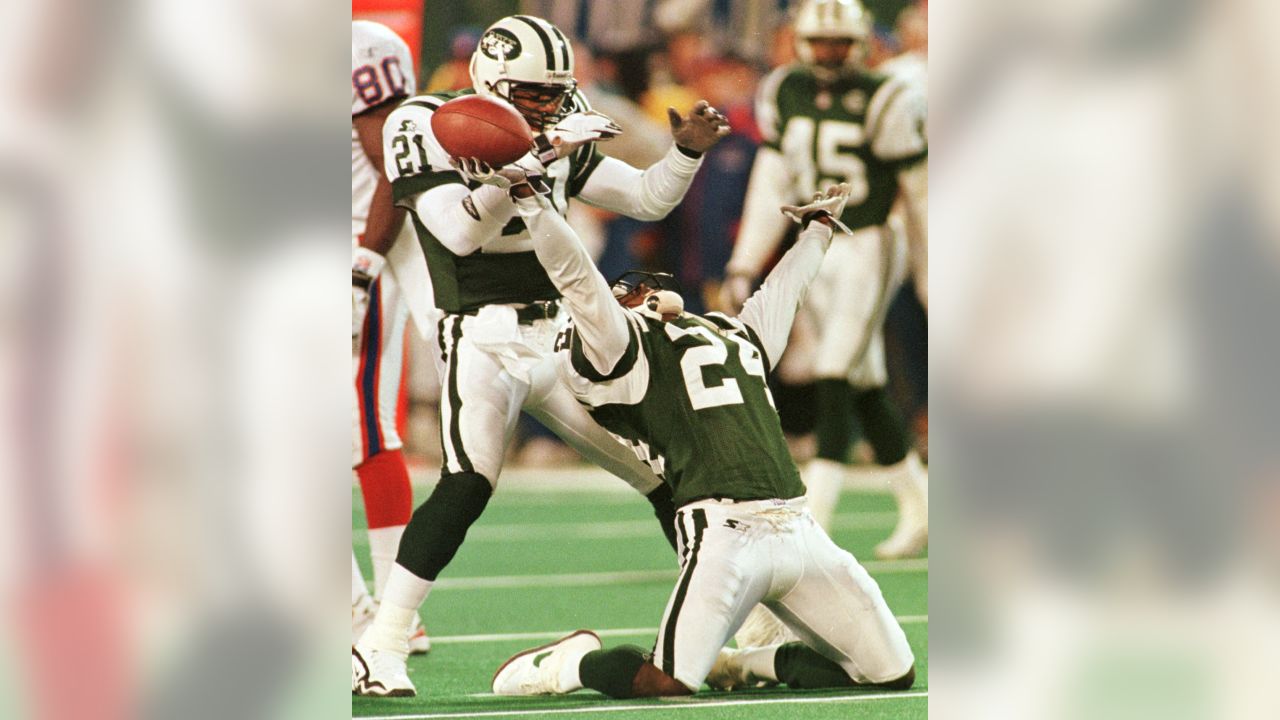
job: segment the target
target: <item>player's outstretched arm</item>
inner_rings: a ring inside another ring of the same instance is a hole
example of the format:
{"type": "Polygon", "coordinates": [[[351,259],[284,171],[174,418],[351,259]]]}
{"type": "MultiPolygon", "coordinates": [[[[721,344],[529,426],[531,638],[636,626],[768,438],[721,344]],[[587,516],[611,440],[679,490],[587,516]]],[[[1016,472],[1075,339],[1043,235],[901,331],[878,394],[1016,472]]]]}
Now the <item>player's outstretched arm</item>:
{"type": "Polygon", "coordinates": [[[802,225],[802,230],[796,242],[769,274],[761,288],[747,300],[738,318],[760,337],[766,357],[772,367],[785,349],[796,313],[811,283],[816,276],[836,228],[848,231],[838,219],[851,192],[849,184],[839,184],[817,194],[809,204],[802,206],[783,205],[781,209],[782,215],[802,225]]]}
{"type": "MultiPolygon", "coordinates": [[[[587,359],[601,375],[608,375],[627,351],[631,338],[626,312],[616,301],[607,282],[596,267],[580,240],[562,217],[548,206],[546,199],[535,193],[526,193],[527,197],[517,197],[515,202],[532,238],[536,255],[567,303],[587,359]]],[[[521,189],[517,188],[512,193],[519,194],[521,189]]]]}
{"type": "Polygon", "coordinates": [[[640,220],[654,221],[663,219],[682,201],[701,163],[701,156],[731,131],[728,121],[705,101],[699,101],[688,116],[682,117],[672,109],[668,110],[674,144],[663,159],[642,171],[614,158],[605,157],[591,173],[578,197],[589,204],[640,220]]]}
{"type": "Polygon", "coordinates": [[[785,233],[789,221],[777,211],[779,202],[785,202],[793,197],[795,183],[785,158],[780,151],[765,144],[757,152],[750,176],[737,238],[726,271],[721,300],[722,305],[728,313],[738,310],[749,296],[766,263],[773,256],[785,233]]]}

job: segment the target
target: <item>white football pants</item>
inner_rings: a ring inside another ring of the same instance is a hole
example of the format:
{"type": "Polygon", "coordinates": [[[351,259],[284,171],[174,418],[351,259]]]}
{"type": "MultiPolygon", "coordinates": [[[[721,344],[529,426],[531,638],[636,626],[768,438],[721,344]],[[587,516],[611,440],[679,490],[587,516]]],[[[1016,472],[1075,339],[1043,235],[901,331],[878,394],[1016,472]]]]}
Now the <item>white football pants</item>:
{"type": "Polygon", "coordinates": [[[884,600],[878,585],[848,552],[835,545],[810,514],[804,499],[753,501],[704,500],[685,505],[676,513],[681,571],[663,617],[655,647],[653,664],[694,691],[706,678],[718,654],[758,602],[767,606],[808,646],[841,666],[854,681],[865,683],[885,682],[903,676],[915,661],[903,632],[884,600]]]}
{"type": "Polygon", "coordinates": [[[444,473],[477,472],[495,486],[521,410],[528,412],[591,462],[617,476],[645,495],[661,485],[661,480],[628,449],[597,424],[559,381],[552,346],[564,317],[518,325],[514,311],[499,313],[507,308],[489,306],[476,316],[448,314],[439,322],[437,337],[439,353],[434,353],[441,383],[440,422],[444,473]]]}

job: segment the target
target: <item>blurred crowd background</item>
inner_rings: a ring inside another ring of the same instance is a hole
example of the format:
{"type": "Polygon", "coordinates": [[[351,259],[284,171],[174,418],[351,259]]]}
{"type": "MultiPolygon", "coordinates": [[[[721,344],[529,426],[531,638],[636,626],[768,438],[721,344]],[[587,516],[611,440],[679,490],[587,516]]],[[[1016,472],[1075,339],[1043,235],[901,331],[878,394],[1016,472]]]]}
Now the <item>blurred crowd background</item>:
{"type": "MultiPolygon", "coordinates": [[[[956,1],[930,4],[931,261],[930,300],[931,531],[930,702],[936,718],[1280,718],[1274,682],[1280,672],[1280,487],[1277,289],[1280,285],[1280,61],[1274,40],[1280,5],[1270,0],[956,1]]],[[[346,718],[350,410],[348,192],[346,181],[348,7],[282,0],[169,1],[9,0],[0,4],[0,458],[0,716],[47,718],[346,718]]],[[[507,13],[507,3],[428,3],[422,65],[435,69],[450,53],[449,33],[507,13]]],[[[752,49],[712,42],[727,72],[759,73],[752,49]]],[[[681,80],[674,51],[666,73],[691,92],[712,64],[681,80]]],[[[710,7],[773,9],[774,3],[709,3],[710,7]]],[[[705,31],[747,37],[723,22],[705,31]]]]}
{"type": "MultiPolygon", "coordinates": [[[[711,150],[683,203],[662,222],[644,222],[577,204],[570,209],[570,222],[592,251],[607,279],[632,269],[672,272],[682,284],[687,309],[698,314],[719,309],[720,287],[735,241],[755,152],[761,140],[753,113],[758,82],[772,69],[796,60],[791,21],[799,0],[666,0],[659,2],[514,0],[423,3],[419,0],[355,0],[355,16],[388,24],[405,37],[418,60],[419,88],[429,93],[470,88],[469,60],[485,27],[498,18],[517,12],[547,18],[567,34],[574,46],[576,80],[594,108],[617,121],[625,133],[601,147],[606,153],[643,169],[660,160],[671,146],[667,107],[686,113],[700,98],[708,101],[729,118],[734,132],[711,150]]],[[[886,327],[886,349],[893,399],[911,424],[923,455],[928,453],[928,333],[926,315],[910,279],[890,305],[886,327]]],[[[928,49],[928,3],[923,0],[874,0],[865,4],[876,22],[866,64],[878,69],[895,60],[925,71],[928,49]]],[[[437,412],[439,385],[432,362],[409,362],[401,435],[412,460],[435,468],[439,458],[437,412]]],[[[793,341],[793,357],[771,383],[798,460],[806,460],[815,451],[812,436],[813,380],[805,356],[807,335],[802,328],[793,341]]],[[[532,418],[522,417],[510,463],[528,466],[554,466],[582,461],[578,455],[532,418]]],[[[406,354],[426,358],[433,340],[412,337],[406,354]]],[[[870,447],[862,447],[862,458],[870,460],[870,447]]]]}

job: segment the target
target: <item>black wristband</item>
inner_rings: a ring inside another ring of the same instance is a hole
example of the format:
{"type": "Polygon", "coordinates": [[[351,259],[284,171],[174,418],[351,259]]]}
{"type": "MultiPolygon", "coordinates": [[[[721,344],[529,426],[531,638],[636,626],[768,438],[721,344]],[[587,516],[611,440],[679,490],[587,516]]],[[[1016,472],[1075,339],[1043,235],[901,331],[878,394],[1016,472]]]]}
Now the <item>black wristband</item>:
{"type": "Polygon", "coordinates": [[[540,162],[545,166],[549,166],[553,162],[559,158],[555,148],[547,137],[545,133],[541,133],[534,137],[535,153],[540,162]]]}
{"type": "Polygon", "coordinates": [[[372,278],[368,275],[364,273],[353,271],[352,274],[352,284],[354,287],[358,287],[367,291],[370,287],[372,283],[372,278]]]}
{"type": "Polygon", "coordinates": [[[682,146],[676,143],[677,150],[686,156],[692,159],[699,159],[703,154],[703,152],[693,150],[682,146]]]}
{"type": "MultiPolygon", "coordinates": [[[[820,221],[824,218],[833,218],[832,214],[826,210],[815,210],[804,215],[801,222],[802,230],[806,229],[812,221],[820,221]]],[[[828,225],[829,228],[831,226],[827,223],[822,223],[828,225]]]]}

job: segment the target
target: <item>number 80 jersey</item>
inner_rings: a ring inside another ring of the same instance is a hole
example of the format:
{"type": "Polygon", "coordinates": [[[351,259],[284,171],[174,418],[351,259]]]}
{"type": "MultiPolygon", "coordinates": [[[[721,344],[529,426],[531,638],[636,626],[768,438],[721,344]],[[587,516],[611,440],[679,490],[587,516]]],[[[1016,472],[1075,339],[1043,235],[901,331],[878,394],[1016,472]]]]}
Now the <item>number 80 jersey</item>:
{"type": "Polygon", "coordinates": [[[805,65],[797,64],[777,68],[762,81],[757,98],[756,117],[766,146],[780,152],[787,160],[793,187],[793,200],[808,200],[816,190],[846,181],[854,188],[841,220],[853,229],[884,224],[898,193],[897,172],[927,157],[927,98],[923,83],[908,73],[890,76],[859,70],[849,71],[829,84],[821,83],[805,65]]]}
{"type": "Polygon", "coordinates": [[[631,340],[625,353],[608,375],[599,373],[587,358],[572,325],[562,332],[556,342],[561,378],[598,423],[645,461],[672,489],[676,506],[711,497],[747,500],[800,497],[806,491],[790,454],[767,384],[767,360],[756,332],[739,320],[713,312],[702,318],[688,313],[666,322],[628,311],[631,340]]]}
{"type": "MultiPolygon", "coordinates": [[[[352,118],[391,101],[414,95],[415,87],[412,59],[408,46],[395,32],[383,25],[368,21],[352,21],[352,118]]],[[[375,168],[364,152],[353,122],[352,131],[352,232],[353,238],[364,232],[371,200],[381,168],[375,168]]]]}

